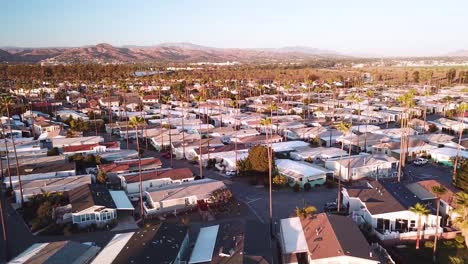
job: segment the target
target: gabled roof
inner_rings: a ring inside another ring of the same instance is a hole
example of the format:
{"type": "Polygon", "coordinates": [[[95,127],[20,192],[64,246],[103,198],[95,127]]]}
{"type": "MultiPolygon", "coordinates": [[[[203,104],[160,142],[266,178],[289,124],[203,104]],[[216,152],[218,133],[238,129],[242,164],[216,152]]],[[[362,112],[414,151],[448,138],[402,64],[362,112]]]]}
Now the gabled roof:
{"type": "Polygon", "coordinates": [[[350,197],[359,198],[365,205],[368,211],[373,215],[407,210],[407,208],[394,197],[380,182],[376,181],[371,181],[365,184],[361,183],[358,183],[345,189],[350,197]]]}
{"type": "Polygon", "coordinates": [[[356,168],[376,165],[380,164],[391,163],[397,162],[398,160],[392,157],[386,155],[378,154],[373,154],[371,155],[360,155],[348,157],[343,157],[340,162],[340,159],[335,161],[339,163],[346,168],[356,168]],[[350,158],[350,163],[349,161],[350,158]]]}
{"type": "Polygon", "coordinates": [[[72,241],[56,241],[58,242],[42,243],[38,243],[34,244],[25,251],[10,262],[8,263],[26,263],[30,264],[49,263],[64,263],[68,262],[72,259],[74,264],[84,264],[89,263],[92,258],[98,253],[99,247],[79,243],[72,241]]]}
{"type": "Polygon", "coordinates": [[[342,256],[350,256],[358,258],[373,260],[377,261],[377,258],[371,256],[372,249],[354,221],[350,217],[331,214],[323,213],[300,220],[303,228],[309,251],[313,260],[337,257],[342,256]]]}
{"type": "MultiPolygon", "coordinates": [[[[169,178],[172,180],[177,180],[190,179],[194,177],[192,171],[188,168],[178,168],[176,169],[162,170],[158,170],[148,171],[142,172],[142,181],[146,181],[160,179],[169,178]]],[[[139,182],[139,173],[132,173],[134,174],[123,176],[126,182],[128,183],[132,183],[139,182]]]]}
{"type": "MultiPolygon", "coordinates": [[[[108,164],[103,164],[99,165],[99,170],[104,172],[105,173],[114,173],[130,171],[138,170],[139,164],[139,160],[137,159],[132,159],[130,160],[116,161],[116,162],[108,164]]],[[[163,165],[160,159],[156,158],[143,158],[145,159],[141,159],[141,163],[142,169],[143,169],[148,166],[150,168],[152,164],[154,167],[159,167],[163,165]]]]}
{"type": "Polygon", "coordinates": [[[117,208],[109,192],[109,191],[106,187],[101,185],[97,185],[87,184],[74,189],[68,192],[69,201],[72,206],[72,212],[76,213],[87,209],[94,206],[102,206],[106,208],[117,208]]]}

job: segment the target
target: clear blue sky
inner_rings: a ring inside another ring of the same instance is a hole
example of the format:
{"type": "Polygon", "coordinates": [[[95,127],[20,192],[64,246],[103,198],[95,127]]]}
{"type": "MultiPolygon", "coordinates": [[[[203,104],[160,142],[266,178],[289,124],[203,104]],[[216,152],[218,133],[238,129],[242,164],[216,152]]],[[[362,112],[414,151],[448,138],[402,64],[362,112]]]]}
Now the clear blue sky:
{"type": "Polygon", "coordinates": [[[436,55],[460,49],[468,49],[468,0],[297,0],[271,0],[267,1],[245,0],[224,1],[220,0],[206,1],[201,0],[185,1],[170,0],[164,1],[136,0],[78,0],[74,1],[48,0],[9,0],[1,2],[0,15],[0,46],[46,47],[57,46],[80,46],[101,43],[109,43],[113,45],[153,45],[165,42],[189,42],[202,45],[218,47],[249,48],[264,48],[301,45],[355,54],[394,55],[436,55]]]}

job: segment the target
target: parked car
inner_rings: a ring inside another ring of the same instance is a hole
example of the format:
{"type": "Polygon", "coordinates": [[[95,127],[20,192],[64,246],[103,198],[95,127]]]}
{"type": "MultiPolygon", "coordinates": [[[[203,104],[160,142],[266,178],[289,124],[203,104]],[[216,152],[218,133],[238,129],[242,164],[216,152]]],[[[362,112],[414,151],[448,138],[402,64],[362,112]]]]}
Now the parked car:
{"type": "Polygon", "coordinates": [[[412,164],[420,166],[424,165],[428,163],[428,160],[424,158],[418,158],[412,162],[414,163],[412,164]]]}
{"type": "Polygon", "coordinates": [[[234,170],[229,170],[227,171],[226,172],[226,176],[232,177],[236,175],[236,171],[234,170]]]}
{"type": "MultiPolygon", "coordinates": [[[[326,203],[324,207],[324,211],[327,212],[334,212],[338,211],[338,206],[336,202],[328,202],[330,203],[326,203]]],[[[341,210],[339,211],[343,212],[347,209],[342,205],[341,206],[341,210]]]]}

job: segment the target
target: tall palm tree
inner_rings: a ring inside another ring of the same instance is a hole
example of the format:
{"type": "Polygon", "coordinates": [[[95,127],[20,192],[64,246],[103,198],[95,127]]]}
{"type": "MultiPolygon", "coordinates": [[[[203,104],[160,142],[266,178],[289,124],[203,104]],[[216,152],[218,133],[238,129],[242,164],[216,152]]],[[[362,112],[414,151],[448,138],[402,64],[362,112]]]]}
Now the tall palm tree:
{"type": "MultiPolygon", "coordinates": [[[[371,111],[370,110],[370,102],[373,97],[374,99],[374,94],[375,94],[373,90],[367,90],[366,92],[366,96],[368,100],[367,105],[367,112],[371,111]]],[[[364,135],[364,142],[365,152],[367,152],[367,138],[368,130],[367,132],[369,121],[369,119],[367,119],[366,122],[366,131],[364,135]]]]}
{"type": "Polygon", "coordinates": [[[439,220],[440,201],[440,197],[446,193],[447,193],[447,189],[444,186],[440,185],[438,186],[434,186],[431,188],[433,193],[436,194],[437,200],[436,219],[436,229],[434,238],[433,257],[435,262],[436,255],[436,251],[438,235],[438,229],[440,225],[439,220]]]}
{"type": "Polygon", "coordinates": [[[185,120],[184,122],[185,116],[185,104],[187,99],[188,101],[188,91],[185,86],[184,88],[185,94],[185,101],[183,98],[182,103],[182,138],[183,155],[183,159],[185,159],[185,150],[186,152],[185,143],[185,120]]]}
{"type": "MultiPolygon", "coordinates": [[[[427,115],[427,105],[425,102],[424,107],[423,118],[424,124],[423,122],[424,129],[426,125],[427,115]]],[[[424,91],[423,95],[426,97],[430,95],[431,95],[431,91],[425,90],[427,91],[424,91]]],[[[422,132],[425,133],[425,128],[424,130],[423,128],[422,132]]]]}
{"type": "Polygon", "coordinates": [[[121,86],[120,87],[121,91],[123,95],[123,101],[125,114],[126,126],[126,139],[127,149],[129,149],[129,133],[128,135],[129,122],[128,115],[126,97],[126,93],[128,92],[128,88],[126,82],[122,82],[121,86]]]}
{"type": "Polygon", "coordinates": [[[401,126],[400,131],[401,129],[400,146],[400,155],[398,171],[397,178],[398,182],[400,182],[402,169],[405,165],[406,161],[406,155],[405,150],[408,145],[408,138],[407,140],[408,133],[407,129],[409,128],[408,124],[409,124],[410,115],[409,111],[411,107],[415,106],[414,95],[411,91],[405,94],[397,98],[397,99],[404,108],[404,117],[402,114],[401,121],[401,126]]]}
{"type": "Polygon", "coordinates": [[[2,103],[7,112],[8,121],[10,122],[9,126],[9,130],[12,142],[15,157],[17,174],[18,179],[21,198],[21,207],[24,203],[24,200],[23,193],[21,177],[19,168],[19,164],[17,155],[16,146],[13,133],[12,131],[12,127],[10,119],[10,108],[13,103],[13,100],[9,97],[7,96],[3,98],[2,103]]]}
{"type": "MultiPolygon", "coordinates": [[[[360,124],[360,120],[361,114],[360,103],[364,100],[356,94],[350,95],[347,99],[353,102],[358,104],[358,118],[357,123],[358,127],[357,136],[357,144],[359,151],[360,149],[359,140],[360,124]]],[[[352,119],[352,113],[351,115],[351,121],[352,119]]]]}
{"type": "Polygon", "coordinates": [[[455,199],[457,207],[454,211],[458,214],[458,217],[453,221],[454,225],[460,229],[462,233],[465,238],[465,243],[468,247],[468,193],[464,192],[459,192],[458,194],[457,192],[455,199]]]}
{"type": "Polygon", "coordinates": [[[351,130],[352,129],[353,121],[353,117],[351,113],[349,120],[350,128],[349,127],[350,137],[348,147],[348,161],[347,168],[348,166],[347,175],[347,180],[350,181],[351,173],[351,157],[350,159],[352,152],[352,136],[353,134],[351,130]]]}
{"type": "Polygon", "coordinates": [[[453,181],[455,181],[457,172],[458,162],[459,157],[461,148],[461,142],[463,131],[463,123],[465,110],[466,112],[468,108],[468,104],[466,103],[462,103],[462,105],[461,103],[457,109],[458,114],[459,112],[459,125],[458,130],[459,128],[458,134],[459,132],[458,144],[457,149],[457,153],[455,157],[452,176],[453,181]]]}
{"type": "Polygon", "coordinates": [[[272,163],[273,155],[271,143],[271,140],[272,139],[268,140],[268,135],[269,129],[268,129],[270,126],[270,132],[272,137],[271,127],[272,123],[270,118],[266,118],[261,120],[260,124],[264,126],[266,130],[267,150],[268,154],[268,158],[269,162],[268,161],[269,169],[269,185],[268,183],[269,189],[269,210],[270,230],[271,234],[273,234],[272,215],[272,163]]]}
{"type": "Polygon", "coordinates": [[[197,96],[195,99],[195,100],[197,103],[198,112],[199,116],[200,123],[199,128],[200,129],[199,134],[200,137],[199,142],[199,160],[200,174],[200,178],[203,178],[203,171],[202,152],[202,140],[203,140],[201,131],[202,129],[202,123],[203,123],[201,119],[201,107],[200,109],[201,104],[204,100],[205,99],[201,96],[197,96]]]}
{"type": "MultiPolygon", "coordinates": [[[[341,147],[340,157],[339,162],[338,188],[337,207],[337,211],[340,212],[341,206],[341,168],[342,168],[341,164],[343,156],[344,148],[344,142],[342,142],[341,147]]],[[[343,122],[340,122],[338,125],[337,129],[343,134],[343,136],[347,134],[349,131],[351,127],[351,124],[343,122]]]]}
{"type": "Polygon", "coordinates": [[[2,234],[5,245],[4,244],[5,256],[5,260],[8,261],[9,259],[8,240],[7,230],[6,221],[3,210],[4,206],[3,205],[4,198],[3,200],[3,193],[0,193],[0,220],[2,228],[2,234]]]}
{"type": "Polygon", "coordinates": [[[142,181],[141,164],[141,159],[139,139],[138,132],[139,126],[140,126],[144,123],[144,119],[139,116],[135,116],[130,119],[130,125],[133,126],[136,131],[136,139],[138,156],[139,176],[139,185],[140,205],[140,214],[143,220],[144,216],[143,197],[142,181]]]}
{"type": "MultiPolygon", "coordinates": [[[[9,179],[9,185],[11,189],[13,187],[12,182],[11,171],[9,153],[7,137],[6,136],[4,126],[3,124],[0,124],[2,129],[2,136],[4,141],[6,158],[7,164],[8,171],[7,169],[7,171],[9,179]]],[[[3,174],[2,181],[4,177],[4,175],[3,174]]]]}
{"type": "Polygon", "coordinates": [[[430,212],[430,211],[425,205],[418,203],[415,204],[415,205],[409,208],[409,211],[417,215],[418,215],[417,230],[416,245],[416,249],[419,249],[420,242],[421,224],[421,217],[423,216],[427,216],[430,212]]]}

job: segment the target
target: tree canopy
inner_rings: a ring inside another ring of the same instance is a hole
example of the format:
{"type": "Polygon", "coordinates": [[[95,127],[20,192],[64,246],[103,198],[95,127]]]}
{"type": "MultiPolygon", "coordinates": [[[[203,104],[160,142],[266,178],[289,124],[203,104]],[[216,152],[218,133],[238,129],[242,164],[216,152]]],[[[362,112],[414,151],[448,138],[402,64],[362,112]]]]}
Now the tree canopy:
{"type": "MultiPolygon", "coordinates": [[[[269,170],[268,148],[262,145],[258,145],[253,147],[249,150],[249,154],[247,158],[243,160],[239,160],[237,163],[239,171],[243,174],[248,174],[267,175],[269,170]]],[[[273,159],[272,164],[272,168],[275,168],[275,163],[273,159]]]]}

